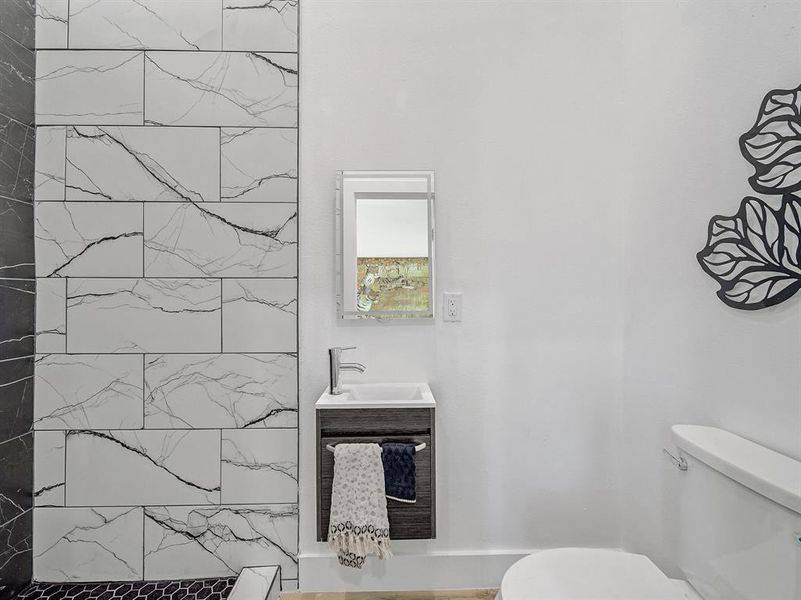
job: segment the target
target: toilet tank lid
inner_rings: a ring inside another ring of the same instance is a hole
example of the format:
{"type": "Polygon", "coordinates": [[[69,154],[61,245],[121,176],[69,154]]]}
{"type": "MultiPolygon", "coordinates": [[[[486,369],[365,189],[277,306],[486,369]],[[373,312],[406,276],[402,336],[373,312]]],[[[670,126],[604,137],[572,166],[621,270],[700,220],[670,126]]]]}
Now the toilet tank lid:
{"type": "Polygon", "coordinates": [[[801,462],[729,432],[715,427],[692,425],[674,425],[672,428],[673,440],[680,449],[714,469],[765,497],[801,515],[801,462]]]}

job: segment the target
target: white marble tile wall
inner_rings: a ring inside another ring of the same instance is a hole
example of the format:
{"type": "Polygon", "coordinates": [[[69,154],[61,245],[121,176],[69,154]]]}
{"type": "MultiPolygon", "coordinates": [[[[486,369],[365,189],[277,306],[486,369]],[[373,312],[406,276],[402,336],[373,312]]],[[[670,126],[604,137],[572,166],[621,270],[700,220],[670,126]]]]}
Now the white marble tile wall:
{"type": "Polygon", "coordinates": [[[65,456],[65,431],[35,431],[34,438],[34,506],[64,506],[65,456]]]}
{"type": "Polygon", "coordinates": [[[297,202],[297,130],[285,128],[222,128],[221,133],[221,200],[239,202],[297,202]]]}
{"type": "Polygon", "coordinates": [[[154,52],[145,53],[145,122],[149,124],[174,125],[203,125],[213,121],[230,126],[297,127],[297,94],[298,86],[297,53],[217,52],[154,52]]]}
{"type": "Polygon", "coordinates": [[[36,316],[35,320],[36,326],[35,348],[38,353],[66,353],[66,294],[67,278],[38,278],[36,285],[36,316]]]}
{"type": "Polygon", "coordinates": [[[219,428],[240,428],[255,429],[288,428],[294,430],[297,426],[297,358],[291,354],[149,354],[145,355],[145,401],[144,414],[145,426],[150,429],[219,428]]]}
{"type": "Polygon", "coordinates": [[[143,544],[143,509],[139,507],[88,507],[72,508],[40,507],[35,509],[34,546],[34,580],[39,581],[92,581],[137,580],[143,577],[143,553],[138,550],[143,544]]]}
{"type": "Polygon", "coordinates": [[[218,202],[220,194],[220,133],[218,129],[209,127],[184,128],[140,127],[68,127],[66,131],[66,147],[65,174],[66,200],[117,200],[146,202],[165,201],[196,202],[218,202]]]}
{"type": "Polygon", "coordinates": [[[141,356],[130,354],[105,355],[77,354],[37,354],[35,365],[34,409],[34,429],[39,430],[64,430],[88,428],[109,429],[134,429],[143,427],[142,399],[143,395],[143,361],[141,356]]]}
{"type": "Polygon", "coordinates": [[[165,579],[229,575],[251,565],[279,565],[287,587],[297,580],[297,251],[297,180],[298,0],[37,0],[36,176],[35,185],[37,304],[36,308],[34,577],[42,581],[165,579]]]}
{"type": "Polygon", "coordinates": [[[146,576],[151,579],[164,579],[177,576],[187,578],[223,575],[229,574],[242,565],[280,565],[283,578],[297,578],[297,504],[270,504],[239,506],[154,506],[145,508],[144,546],[144,564],[146,576]]]}

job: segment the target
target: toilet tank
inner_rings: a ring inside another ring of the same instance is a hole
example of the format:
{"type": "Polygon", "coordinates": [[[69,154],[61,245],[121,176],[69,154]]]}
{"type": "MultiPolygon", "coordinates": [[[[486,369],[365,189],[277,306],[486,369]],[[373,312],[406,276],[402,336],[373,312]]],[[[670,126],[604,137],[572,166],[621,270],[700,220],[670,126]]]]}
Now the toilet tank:
{"type": "Polygon", "coordinates": [[[721,429],[690,425],[675,425],[672,430],[674,440],[688,468],[682,475],[678,493],[678,565],[697,592],[706,600],[801,600],[801,462],[778,453],[721,429]]]}

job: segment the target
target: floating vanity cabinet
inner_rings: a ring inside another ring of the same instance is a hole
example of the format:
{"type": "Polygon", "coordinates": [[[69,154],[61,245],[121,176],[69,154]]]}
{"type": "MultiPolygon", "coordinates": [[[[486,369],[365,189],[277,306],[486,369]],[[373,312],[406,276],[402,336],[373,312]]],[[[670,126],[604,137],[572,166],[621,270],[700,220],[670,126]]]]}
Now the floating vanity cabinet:
{"type": "MultiPolygon", "coordinates": [[[[435,411],[431,397],[431,406],[420,406],[423,402],[408,402],[412,407],[398,407],[392,402],[381,403],[379,407],[359,407],[357,402],[346,404],[346,409],[322,402],[324,397],[337,398],[324,394],[316,406],[317,430],[317,540],[326,542],[329,523],[334,467],[334,454],[325,446],[341,443],[373,443],[396,442],[425,443],[427,447],[415,454],[416,468],[416,503],[412,504],[387,499],[387,504],[391,539],[431,539],[436,537],[435,432],[435,411]]],[[[344,403],[348,400],[344,398],[340,401],[344,403]]]]}

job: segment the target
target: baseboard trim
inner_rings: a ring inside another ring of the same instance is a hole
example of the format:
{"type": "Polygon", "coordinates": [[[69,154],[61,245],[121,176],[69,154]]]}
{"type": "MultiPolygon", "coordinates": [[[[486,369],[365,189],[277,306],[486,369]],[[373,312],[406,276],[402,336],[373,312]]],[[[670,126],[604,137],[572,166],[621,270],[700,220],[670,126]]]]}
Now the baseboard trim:
{"type": "Polygon", "coordinates": [[[512,564],[536,550],[484,551],[480,552],[466,551],[442,553],[410,554],[397,555],[384,562],[369,556],[364,567],[360,570],[340,566],[335,556],[328,553],[304,553],[299,556],[300,574],[299,589],[304,592],[405,591],[424,590],[477,589],[499,588],[503,575],[512,564]]]}

